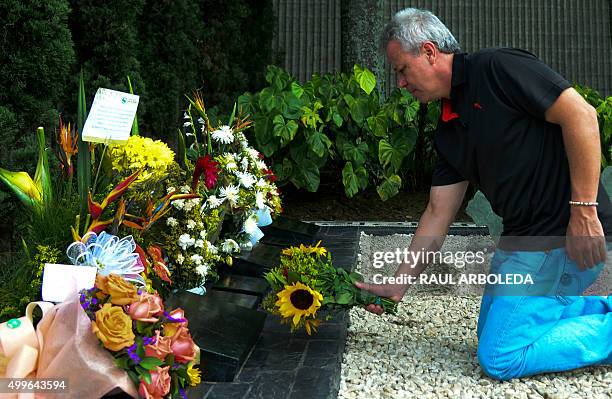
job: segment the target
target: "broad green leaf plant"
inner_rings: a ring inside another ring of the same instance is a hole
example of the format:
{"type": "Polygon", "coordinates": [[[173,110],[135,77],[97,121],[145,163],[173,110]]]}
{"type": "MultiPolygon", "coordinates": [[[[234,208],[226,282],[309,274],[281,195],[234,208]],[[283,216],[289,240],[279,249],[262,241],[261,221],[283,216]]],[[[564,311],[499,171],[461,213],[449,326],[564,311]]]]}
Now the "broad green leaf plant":
{"type": "Polygon", "coordinates": [[[351,197],[373,184],[383,201],[397,194],[409,169],[409,159],[417,142],[418,129],[417,124],[419,104],[406,90],[396,90],[383,103],[376,87],[376,79],[373,72],[356,64],[352,74],[338,73],[315,75],[302,86],[285,71],[275,66],[268,66],[266,77],[269,86],[254,94],[246,93],[238,99],[238,107],[253,117],[255,142],[259,150],[267,157],[272,157],[274,164],[273,169],[281,184],[291,183],[312,192],[318,191],[322,169],[341,175],[346,196],[351,197]]]}

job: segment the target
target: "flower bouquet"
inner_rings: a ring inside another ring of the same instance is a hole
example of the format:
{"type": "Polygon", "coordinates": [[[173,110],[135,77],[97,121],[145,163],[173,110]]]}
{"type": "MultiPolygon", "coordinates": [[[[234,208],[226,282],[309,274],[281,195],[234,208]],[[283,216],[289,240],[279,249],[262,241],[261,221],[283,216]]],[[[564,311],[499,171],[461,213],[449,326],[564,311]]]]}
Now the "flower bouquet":
{"type": "Polygon", "coordinates": [[[116,366],[125,370],[143,398],[162,398],[180,396],[185,397],[186,387],[200,384],[200,371],[194,367],[199,361],[199,349],[192,340],[184,313],[180,308],[170,311],[165,309],[161,298],[156,292],[137,287],[119,275],[113,274],[105,276],[98,273],[95,286],[91,289],[82,291],[80,295],[80,303],[85,312],[92,321],[92,329],[104,348],[112,354],[116,366]]]}
{"type": "MultiPolygon", "coordinates": [[[[381,304],[386,313],[395,314],[398,305],[390,299],[377,296],[360,290],[353,283],[364,280],[359,273],[347,271],[333,266],[331,256],[319,242],[314,246],[307,246],[291,247],[283,250],[280,259],[280,265],[264,275],[273,290],[264,300],[263,305],[264,309],[273,314],[280,315],[283,323],[291,324],[292,332],[303,327],[309,335],[316,330],[321,321],[316,314],[320,309],[332,312],[350,308],[354,306],[363,306],[373,303],[381,304]]],[[[332,315],[327,315],[328,320],[332,315]]]]}

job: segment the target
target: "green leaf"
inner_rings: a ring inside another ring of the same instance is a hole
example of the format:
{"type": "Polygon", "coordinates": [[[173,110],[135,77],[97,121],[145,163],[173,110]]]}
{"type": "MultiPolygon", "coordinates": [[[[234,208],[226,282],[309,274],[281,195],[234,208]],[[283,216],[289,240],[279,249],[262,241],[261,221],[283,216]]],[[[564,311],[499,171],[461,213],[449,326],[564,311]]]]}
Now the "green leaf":
{"type": "Polygon", "coordinates": [[[324,123],[317,112],[324,107],[320,101],[315,101],[312,106],[312,108],[306,106],[300,107],[303,113],[301,119],[302,123],[307,127],[314,129],[316,129],[318,123],[324,123]]]}
{"type": "Polygon", "coordinates": [[[343,123],[343,119],[341,115],[339,113],[335,112],[334,112],[332,116],[332,118],[337,127],[341,127],[343,123]]]}
{"type": "Polygon", "coordinates": [[[337,294],[335,298],[335,302],[338,304],[342,305],[346,305],[350,304],[353,300],[353,296],[352,293],[348,292],[342,292],[338,294],[337,294]]]}
{"type": "Polygon", "coordinates": [[[391,165],[395,174],[400,170],[403,160],[412,150],[416,142],[416,129],[412,128],[407,130],[396,130],[389,140],[383,138],[379,143],[379,149],[378,154],[380,163],[384,166],[391,165]]]}
{"type": "Polygon", "coordinates": [[[384,180],[382,184],[377,187],[377,191],[381,199],[385,201],[390,198],[397,194],[401,185],[401,178],[396,175],[391,175],[384,180]]]}
{"type": "Polygon", "coordinates": [[[354,172],[353,167],[351,162],[346,162],[346,163],[342,171],[343,183],[347,197],[352,198],[358,191],[358,181],[357,177],[354,172]]]}
{"type": "Polygon", "coordinates": [[[285,92],[279,97],[280,101],[280,110],[285,119],[299,119],[302,115],[302,110],[301,108],[303,104],[293,93],[289,92],[285,92]]]}
{"type": "Polygon", "coordinates": [[[151,384],[151,376],[149,371],[142,367],[137,365],[136,368],[136,369],[138,373],[144,380],[147,384],[151,384]]]}
{"type": "Polygon", "coordinates": [[[88,194],[90,190],[91,180],[91,155],[88,143],[82,140],[82,134],[84,125],[87,118],[87,109],[84,85],[83,74],[81,69],[79,80],[79,86],[77,104],[77,126],[79,134],[78,141],[77,166],[77,182],[79,195],[80,211],[80,220],[84,221],[88,212],[88,194]]]}
{"type": "Polygon", "coordinates": [[[281,148],[284,147],[291,142],[294,138],[298,129],[298,124],[293,120],[289,120],[286,124],[282,115],[278,115],[274,117],[273,123],[274,125],[273,132],[275,137],[280,137],[281,141],[281,148]]]}
{"type": "Polygon", "coordinates": [[[346,196],[350,198],[356,194],[360,189],[364,189],[367,187],[368,181],[367,171],[362,166],[354,170],[351,162],[347,162],[344,167],[342,173],[346,196]]]}
{"type": "Polygon", "coordinates": [[[360,166],[364,164],[367,158],[368,153],[369,149],[366,143],[362,142],[356,145],[348,141],[342,141],[339,147],[339,150],[344,160],[351,161],[357,166],[360,166]]]}
{"type": "MultiPolygon", "coordinates": [[[[135,115],[131,131],[131,135],[133,136],[135,135],[139,135],[139,133],[137,115],[135,115]]],[[[128,74],[127,79],[128,85],[130,94],[134,94],[134,93],[129,75],[128,74]]]]}
{"type": "Polygon", "coordinates": [[[418,101],[414,101],[406,108],[405,115],[405,123],[410,123],[414,121],[417,116],[419,109],[421,105],[418,101]]]}
{"type": "Polygon", "coordinates": [[[320,132],[315,131],[309,133],[307,139],[307,143],[310,149],[319,157],[323,157],[332,144],[331,140],[324,134],[320,132]]]}
{"type": "Polygon", "coordinates": [[[114,357],[114,362],[117,367],[122,369],[127,370],[130,368],[129,364],[130,360],[129,356],[123,356],[115,358],[114,357]]]}
{"type": "Polygon", "coordinates": [[[313,192],[317,192],[320,181],[319,169],[314,162],[308,159],[306,159],[299,163],[298,163],[293,175],[292,174],[291,181],[298,187],[305,187],[308,191],[313,192]]]}
{"type": "Polygon", "coordinates": [[[259,104],[260,108],[266,112],[270,112],[276,108],[277,104],[273,91],[269,88],[264,88],[259,94],[259,104]]]}
{"type": "Polygon", "coordinates": [[[158,366],[161,366],[164,362],[156,357],[152,357],[148,356],[150,357],[144,357],[139,364],[141,367],[147,370],[151,370],[158,366]]]}
{"type": "Polygon", "coordinates": [[[355,272],[351,272],[349,276],[350,279],[352,283],[363,281],[363,276],[359,273],[355,272]]]}
{"type": "Polygon", "coordinates": [[[381,109],[376,115],[367,118],[367,123],[370,130],[374,136],[379,137],[384,137],[387,133],[387,116],[384,110],[381,109]]]}
{"type": "Polygon", "coordinates": [[[374,74],[366,68],[362,68],[360,65],[356,64],[354,66],[354,75],[361,88],[365,93],[369,95],[376,86],[376,79],[374,74]]]}
{"type": "Polygon", "coordinates": [[[291,91],[295,96],[295,97],[299,99],[304,93],[304,89],[296,82],[292,82],[291,85],[291,91]]]}

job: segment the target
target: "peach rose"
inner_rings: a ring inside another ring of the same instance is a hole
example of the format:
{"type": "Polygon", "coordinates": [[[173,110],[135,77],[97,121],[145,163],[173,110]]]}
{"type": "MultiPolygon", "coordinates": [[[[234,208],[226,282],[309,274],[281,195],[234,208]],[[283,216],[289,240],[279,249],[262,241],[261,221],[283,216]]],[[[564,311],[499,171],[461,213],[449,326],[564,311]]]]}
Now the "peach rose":
{"type": "Polygon", "coordinates": [[[192,339],[188,329],[185,325],[181,325],[174,334],[171,338],[172,341],[171,346],[172,351],[175,357],[175,361],[182,363],[186,363],[194,359],[196,354],[195,345],[192,339]]]}
{"type": "Polygon", "coordinates": [[[140,321],[154,323],[158,321],[157,315],[161,314],[163,311],[163,303],[160,297],[156,294],[150,294],[144,291],[140,296],[137,302],[130,304],[128,313],[133,320],[138,320],[140,321]]]}
{"type": "Polygon", "coordinates": [[[156,330],[155,340],[155,344],[146,345],[144,349],[145,349],[145,355],[148,356],[155,357],[163,361],[165,360],[166,356],[172,352],[171,345],[172,341],[170,337],[161,336],[160,331],[156,330]]]}
{"type": "Polygon", "coordinates": [[[107,292],[111,297],[111,303],[118,305],[128,305],[137,301],[138,301],[139,297],[136,286],[122,278],[121,276],[112,273],[107,276],[105,283],[105,288],[107,292]]]}
{"type": "Polygon", "coordinates": [[[102,308],[95,313],[97,319],[92,322],[92,330],[100,340],[106,348],[112,351],[118,351],[134,344],[135,336],[132,330],[132,319],[125,313],[121,307],[105,303],[102,308]]]}
{"type": "Polygon", "coordinates": [[[151,378],[151,383],[147,384],[142,380],[139,386],[139,395],[146,399],[161,399],[170,392],[171,379],[169,372],[169,366],[163,367],[164,368],[158,367],[150,372],[151,378]]]}

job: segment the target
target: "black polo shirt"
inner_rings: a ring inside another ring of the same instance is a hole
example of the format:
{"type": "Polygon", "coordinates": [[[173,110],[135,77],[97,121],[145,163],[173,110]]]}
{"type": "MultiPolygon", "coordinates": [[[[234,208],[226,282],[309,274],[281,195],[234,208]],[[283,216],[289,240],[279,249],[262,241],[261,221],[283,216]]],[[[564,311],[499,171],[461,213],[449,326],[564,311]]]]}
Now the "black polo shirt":
{"type": "MultiPolygon", "coordinates": [[[[451,98],[444,108],[435,137],[435,143],[439,158],[432,180],[432,186],[448,185],[466,180],[483,192],[495,213],[503,218],[504,236],[565,236],[570,214],[571,185],[567,158],[560,126],[545,121],[545,112],[565,89],[571,86],[569,82],[532,54],[524,50],[505,48],[484,49],[472,54],[455,54],[453,61],[451,98]]],[[[597,199],[599,216],[607,236],[612,232],[612,205],[600,182],[597,199]]]]}

